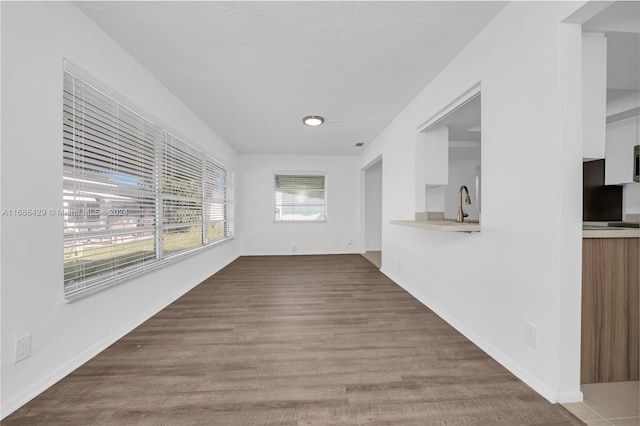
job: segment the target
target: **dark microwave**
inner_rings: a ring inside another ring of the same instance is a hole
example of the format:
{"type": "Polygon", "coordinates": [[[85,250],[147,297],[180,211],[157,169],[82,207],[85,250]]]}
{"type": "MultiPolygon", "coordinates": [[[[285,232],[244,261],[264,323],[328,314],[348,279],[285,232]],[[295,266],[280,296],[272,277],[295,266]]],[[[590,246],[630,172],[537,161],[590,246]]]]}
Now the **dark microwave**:
{"type": "Polygon", "coordinates": [[[636,145],[634,148],[634,176],[633,178],[635,182],[640,182],[640,145],[636,145]]]}

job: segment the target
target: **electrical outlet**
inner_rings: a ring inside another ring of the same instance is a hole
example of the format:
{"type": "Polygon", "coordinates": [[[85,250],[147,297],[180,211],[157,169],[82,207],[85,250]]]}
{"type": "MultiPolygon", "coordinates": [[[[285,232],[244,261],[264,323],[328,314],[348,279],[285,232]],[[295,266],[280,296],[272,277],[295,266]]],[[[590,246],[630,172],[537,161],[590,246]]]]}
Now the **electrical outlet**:
{"type": "Polygon", "coordinates": [[[292,244],[291,249],[291,251],[295,253],[297,250],[297,246],[294,244],[292,244]]]}
{"type": "Polygon", "coordinates": [[[351,245],[353,244],[353,240],[352,238],[348,238],[347,241],[347,245],[351,245]]]}
{"type": "Polygon", "coordinates": [[[24,360],[30,356],[31,348],[31,335],[26,335],[15,340],[14,353],[14,363],[24,360]]]}
{"type": "Polygon", "coordinates": [[[537,347],[537,327],[528,322],[526,323],[525,324],[525,336],[524,338],[526,343],[535,348],[537,347]]]}

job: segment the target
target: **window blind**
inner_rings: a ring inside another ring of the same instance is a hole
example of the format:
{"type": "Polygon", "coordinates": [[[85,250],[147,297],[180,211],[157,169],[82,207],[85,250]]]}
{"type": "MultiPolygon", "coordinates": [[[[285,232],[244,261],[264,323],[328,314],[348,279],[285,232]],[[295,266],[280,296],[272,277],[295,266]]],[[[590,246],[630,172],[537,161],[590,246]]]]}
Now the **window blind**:
{"type": "Polygon", "coordinates": [[[230,210],[233,203],[231,197],[230,187],[232,187],[231,178],[228,172],[220,163],[209,157],[205,158],[205,192],[204,199],[205,205],[204,218],[205,230],[204,237],[206,242],[213,242],[222,239],[231,232],[231,224],[229,219],[232,215],[230,210]]]}
{"type": "Polygon", "coordinates": [[[275,221],[323,222],[327,220],[326,197],[326,175],[275,174],[275,221]]]}
{"type": "Polygon", "coordinates": [[[143,116],[65,69],[63,89],[63,192],[64,284],[65,296],[69,298],[160,265],[180,255],[185,255],[196,249],[232,236],[231,172],[223,165],[143,116]]]}
{"type": "Polygon", "coordinates": [[[66,291],[73,292],[83,287],[86,283],[99,277],[104,280],[141,267],[155,259],[154,243],[156,228],[155,160],[157,143],[162,139],[162,131],[151,123],[103,95],[91,86],[65,73],[64,80],[63,195],[64,219],[64,282],[66,291]]]}
{"type": "Polygon", "coordinates": [[[168,256],[203,245],[203,182],[202,155],[172,134],[168,134],[163,146],[162,175],[163,234],[163,253],[168,256]]]}

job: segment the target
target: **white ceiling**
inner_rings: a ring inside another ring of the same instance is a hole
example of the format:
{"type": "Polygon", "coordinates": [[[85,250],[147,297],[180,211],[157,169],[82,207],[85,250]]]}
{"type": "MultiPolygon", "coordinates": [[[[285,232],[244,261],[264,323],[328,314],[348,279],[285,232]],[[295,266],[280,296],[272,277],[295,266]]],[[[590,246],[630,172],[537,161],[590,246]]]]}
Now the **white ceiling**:
{"type": "Polygon", "coordinates": [[[448,128],[450,141],[461,142],[481,142],[481,95],[477,95],[438,121],[436,124],[441,125],[446,125],[448,128]]]}
{"type": "Polygon", "coordinates": [[[355,143],[372,141],[388,124],[490,21],[504,6],[505,2],[314,2],[232,2],[76,2],[77,6],[150,71],[210,126],[241,153],[290,154],[331,154],[358,155],[363,148],[355,148],[355,143]],[[308,127],[301,123],[302,116],[323,115],[327,121],[320,127],[308,127]]]}
{"type": "Polygon", "coordinates": [[[631,94],[638,94],[640,88],[640,1],[617,1],[583,24],[582,29],[586,32],[600,32],[605,34],[607,39],[607,102],[627,97],[631,94]]]}
{"type": "Polygon", "coordinates": [[[640,33],[639,21],[640,17],[640,2],[636,1],[616,1],[588,21],[583,24],[583,31],[604,32],[612,31],[615,32],[640,33]]]}
{"type": "Polygon", "coordinates": [[[607,87],[610,89],[635,90],[636,91],[640,90],[640,34],[621,32],[606,32],[607,44],[607,87]]]}

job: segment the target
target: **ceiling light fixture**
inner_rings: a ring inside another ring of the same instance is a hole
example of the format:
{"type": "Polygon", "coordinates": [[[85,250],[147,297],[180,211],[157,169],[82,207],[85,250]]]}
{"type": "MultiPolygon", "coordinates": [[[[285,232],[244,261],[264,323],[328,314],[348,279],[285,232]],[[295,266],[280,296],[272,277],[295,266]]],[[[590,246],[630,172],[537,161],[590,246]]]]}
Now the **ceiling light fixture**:
{"type": "Polygon", "coordinates": [[[305,116],[302,121],[305,125],[312,126],[318,126],[324,123],[324,118],[320,116],[312,115],[308,116],[305,116]]]}

